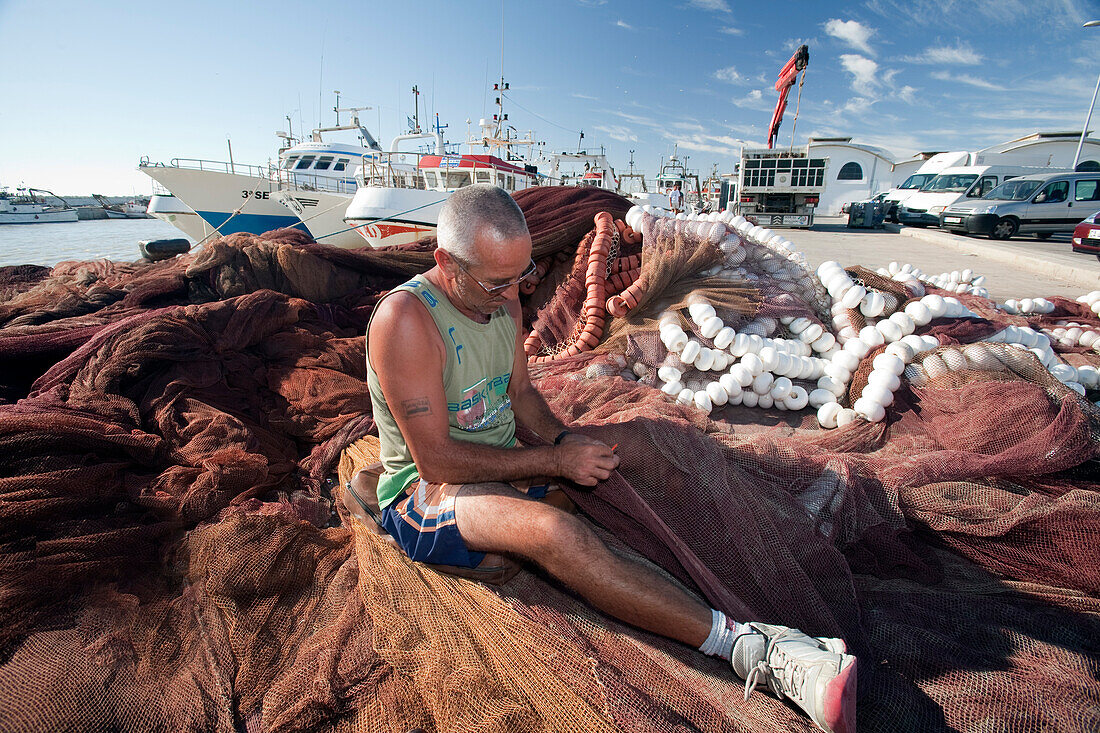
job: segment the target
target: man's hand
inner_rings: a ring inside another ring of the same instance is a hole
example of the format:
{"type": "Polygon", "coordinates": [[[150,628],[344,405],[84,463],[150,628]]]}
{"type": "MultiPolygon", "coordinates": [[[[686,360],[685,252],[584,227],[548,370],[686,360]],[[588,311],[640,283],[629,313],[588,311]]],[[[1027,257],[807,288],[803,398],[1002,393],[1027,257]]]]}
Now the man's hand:
{"type": "Polygon", "coordinates": [[[619,457],[612,451],[611,447],[597,440],[578,434],[571,434],[566,436],[556,448],[559,468],[558,475],[582,486],[595,486],[599,481],[606,480],[619,463],[619,457]]]}

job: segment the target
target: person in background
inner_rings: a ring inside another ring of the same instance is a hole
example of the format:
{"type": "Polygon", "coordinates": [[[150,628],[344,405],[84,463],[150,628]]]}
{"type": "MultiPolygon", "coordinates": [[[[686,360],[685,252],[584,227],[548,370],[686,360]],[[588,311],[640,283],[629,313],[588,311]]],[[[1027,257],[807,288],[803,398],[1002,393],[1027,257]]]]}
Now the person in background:
{"type": "Polygon", "coordinates": [[[669,201],[670,209],[674,215],[683,212],[684,197],[681,189],[681,185],[678,181],[669,193],[669,201]]]}
{"type": "Polygon", "coordinates": [[[563,424],[531,383],[523,345],[519,285],[534,272],[531,240],[522,211],[502,188],[481,184],[464,187],[450,196],[439,215],[435,267],[393,290],[376,305],[367,329],[367,378],[385,469],[376,486],[382,524],[413,561],[475,570],[493,553],[535,563],[605,613],[625,623],[670,638],[731,662],[734,672],[746,680],[746,695],[761,684],[798,704],[823,730],[839,733],[855,731],[856,659],[840,639],[812,637],[789,627],[729,619],[648,566],[613,553],[584,520],[567,510],[561,481],[591,487],[610,477],[620,460],[610,445],[563,424]],[[521,446],[514,435],[517,421],[543,438],[545,445],[521,446]]]}

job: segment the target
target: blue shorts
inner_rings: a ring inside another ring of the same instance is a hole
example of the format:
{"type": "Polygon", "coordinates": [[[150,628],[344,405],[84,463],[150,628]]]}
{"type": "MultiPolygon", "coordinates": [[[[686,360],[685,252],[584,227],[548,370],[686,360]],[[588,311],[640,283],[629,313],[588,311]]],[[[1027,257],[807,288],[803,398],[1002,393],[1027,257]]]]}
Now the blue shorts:
{"type": "MultiPolygon", "coordinates": [[[[485,558],[486,553],[469,551],[458,531],[454,510],[455,499],[464,484],[431,483],[422,479],[412,484],[403,493],[381,512],[381,524],[412,560],[424,563],[474,568],[478,567],[485,558]]],[[[531,499],[543,499],[551,489],[559,488],[544,478],[506,483],[531,499]]]]}

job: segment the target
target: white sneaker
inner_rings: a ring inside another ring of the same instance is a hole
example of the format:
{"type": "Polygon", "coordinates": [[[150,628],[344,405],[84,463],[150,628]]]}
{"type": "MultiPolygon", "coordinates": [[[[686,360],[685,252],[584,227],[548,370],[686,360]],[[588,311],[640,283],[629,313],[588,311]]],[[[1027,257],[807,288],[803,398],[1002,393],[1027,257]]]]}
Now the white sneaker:
{"type": "Polygon", "coordinates": [[[777,696],[790,699],[806,712],[816,725],[829,733],[855,733],[856,658],[846,653],[846,646],[841,639],[811,637],[798,630],[782,626],[753,622],[747,625],[752,630],[737,637],[731,655],[731,663],[736,674],[746,680],[745,699],[763,681],[777,696]]]}

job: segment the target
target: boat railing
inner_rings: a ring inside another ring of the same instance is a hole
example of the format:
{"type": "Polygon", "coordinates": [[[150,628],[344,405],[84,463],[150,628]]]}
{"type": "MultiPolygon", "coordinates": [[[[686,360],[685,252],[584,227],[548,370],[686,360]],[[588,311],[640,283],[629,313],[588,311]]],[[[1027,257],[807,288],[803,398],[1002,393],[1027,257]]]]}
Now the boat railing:
{"type": "Polygon", "coordinates": [[[279,169],[274,172],[275,181],[287,188],[309,191],[317,191],[333,193],[354,194],[358,186],[356,179],[350,176],[344,177],[327,176],[312,174],[297,173],[293,171],[279,169]]]}
{"type": "Polygon", "coordinates": [[[250,177],[271,178],[271,166],[260,166],[237,163],[230,161],[221,161],[198,159],[174,158],[169,162],[169,167],[244,175],[250,177]]]}
{"type": "Polygon", "coordinates": [[[414,152],[384,152],[363,157],[358,180],[360,186],[384,188],[426,189],[426,183],[419,166],[422,154],[414,152]]]}

